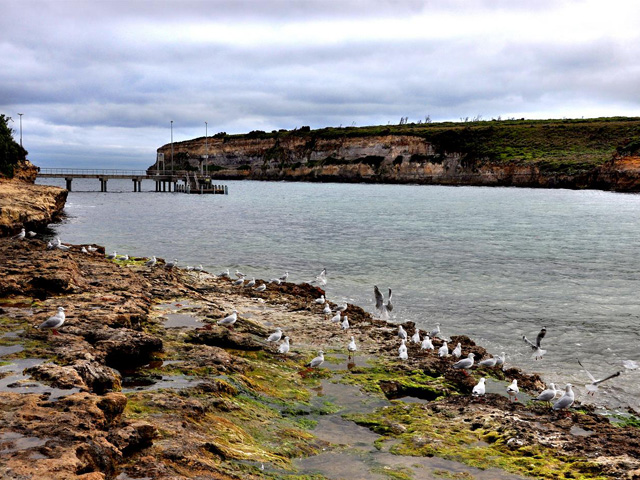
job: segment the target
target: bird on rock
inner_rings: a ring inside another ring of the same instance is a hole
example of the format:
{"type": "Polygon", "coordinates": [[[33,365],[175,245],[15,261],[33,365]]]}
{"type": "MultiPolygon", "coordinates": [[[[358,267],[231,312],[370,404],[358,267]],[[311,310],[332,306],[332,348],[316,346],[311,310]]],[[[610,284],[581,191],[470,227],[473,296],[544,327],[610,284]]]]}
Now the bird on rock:
{"type": "Polygon", "coordinates": [[[485,377],[481,377],[478,382],[473,388],[472,392],[472,396],[477,397],[481,397],[485,395],[486,388],[485,385],[485,377]]]}
{"type": "Polygon", "coordinates": [[[544,390],[537,396],[535,400],[547,402],[551,402],[556,396],[558,392],[556,388],[554,383],[550,383],[548,388],[544,390]]]}
{"type": "Polygon", "coordinates": [[[222,319],[218,320],[217,324],[223,326],[227,326],[232,327],[233,325],[237,320],[237,310],[233,309],[232,314],[222,319]]]}
{"type": "Polygon", "coordinates": [[[411,338],[412,342],[417,344],[421,343],[420,332],[419,328],[416,328],[415,332],[414,333],[411,338]]]}
{"type": "Polygon", "coordinates": [[[289,352],[290,347],[289,340],[290,340],[288,336],[284,336],[284,342],[278,346],[278,353],[283,354],[285,354],[289,352]]]}
{"type": "Polygon", "coordinates": [[[317,356],[310,361],[306,366],[309,368],[317,368],[321,366],[324,362],[324,353],[321,349],[318,353],[318,356],[317,356]]]}
{"type": "Polygon", "coordinates": [[[461,358],[460,357],[462,353],[461,347],[461,343],[457,343],[457,344],[453,351],[452,350],[452,355],[457,358],[461,358]]]}
{"type": "Polygon", "coordinates": [[[406,340],[408,337],[407,338],[407,333],[402,326],[403,325],[398,325],[398,330],[397,334],[400,339],[402,340],[406,340]]]}
{"type": "Polygon", "coordinates": [[[438,353],[439,357],[446,357],[449,353],[448,345],[446,341],[445,340],[440,348],[439,347],[438,353]]]}
{"type": "Polygon", "coordinates": [[[514,379],[510,385],[508,386],[506,390],[508,395],[512,402],[517,400],[517,394],[519,393],[519,389],[517,385],[517,379],[514,379]]]}
{"type": "Polygon", "coordinates": [[[568,409],[574,402],[575,396],[572,390],[572,384],[568,383],[565,387],[565,391],[561,397],[553,404],[553,410],[559,410],[568,409]]]}
{"type": "Polygon", "coordinates": [[[282,336],[282,329],[279,327],[277,327],[275,332],[272,333],[267,339],[268,342],[279,342],[282,336]]]}
{"type": "Polygon", "coordinates": [[[37,327],[39,329],[50,329],[54,335],[59,335],[56,329],[62,326],[65,320],[65,310],[62,306],[57,308],[57,313],[46,320],[37,327]]]}
{"type": "Polygon", "coordinates": [[[422,350],[434,350],[434,348],[433,344],[429,335],[428,334],[423,338],[422,342],[421,347],[422,350]]]}
{"type": "Polygon", "coordinates": [[[467,370],[471,369],[474,364],[474,353],[469,353],[467,358],[466,359],[462,359],[453,364],[452,367],[456,369],[461,369],[465,375],[469,375],[467,371],[467,370]]]}

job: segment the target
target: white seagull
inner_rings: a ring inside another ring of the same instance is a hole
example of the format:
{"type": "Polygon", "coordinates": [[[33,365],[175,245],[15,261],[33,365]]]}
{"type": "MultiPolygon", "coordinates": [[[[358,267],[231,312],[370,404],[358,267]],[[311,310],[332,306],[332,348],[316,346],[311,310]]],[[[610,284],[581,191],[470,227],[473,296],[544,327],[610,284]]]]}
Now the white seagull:
{"type": "Polygon", "coordinates": [[[516,402],[517,400],[517,394],[519,393],[519,389],[517,385],[517,379],[514,379],[510,385],[506,388],[506,390],[512,402],[515,400],[516,402]]]}
{"type": "MultiPolygon", "coordinates": [[[[108,255],[107,256],[106,258],[110,260],[114,260],[117,256],[117,252],[114,250],[112,254],[108,255]]],[[[56,245],[55,242],[54,245],[56,245]]]]}
{"type": "Polygon", "coordinates": [[[156,257],[154,256],[152,256],[152,258],[146,261],[144,265],[147,267],[153,267],[156,265],[157,261],[156,257]]]}
{"type": "Polygon", "coordinates": [[[282,282],[284,282],[288,279],[289,275],[289,272],[287,271],[285,271],[284,275],[283,275],[278,279],[282,282]]]}
{"type": "Polygon", "coordinates": [[[262,283],[262,284],[255,288],[254,290],[258,292],[262,292],[266,290],[266,284],[262,283]]]}
{"type": "Polygon", "coordinates": [[[546,333],[546,327],[542,327],[536,338],[536,342],[535,344],[529,340],[527,338],[524,334],[522,338],[525,344],[529,345],[533,351],[532,357],[536,360],[542,359],[542,356],[547,352],[541,348],[541,340],[545,337],[546,333]]]}
{"type": "Polygon", "coordinates": [[[436,338],[440,333],[440,323],[436,323],[435,325],[436,325],[434,329],[430,332],[430,337],[432,338],[436,338]]]}
{"type": "Polygon", "coordinates": [[[81,250],[81,254],[82,253],[88,254],[89,253],[85,246],[82,246],[81,250]]]}
{"type": "Polygon", "coordinates": [[[243,286],[246,288],[250,288],[255,286],[256,282],[255,277],[253,277],[251,281],[250,281],[245,285],[243,286]]]}
{"type": "Polygon", "coordinates": [[[467,358],[466,359],[462,359],[453,364],[452,367],[456,369],[461,369],[465,375],[469,375],[467,371],[467,370],[471,369],[474,364],[474,353],[469,353],[467,358]]]}
{"type": "Polygon", "coordinates": [[[270,335],[267,339],[268,342],[279,342],[282,336],[282,329],[279,327],[277,327],[275,332],[270,335]]]}
{"type": "Polygon", "coordinates": [[[217,276],[223,278],[231,278],[229,269],[226,269],[226,270],[218,274],[217,276]]]}
{"type": "Polygon", "coordinates": [[[383,320],[389,320],[389,313],[393,310],[392,297],[392,291],[389,287],[389,293],[388,300],[386,304],[384,302],[384,298],[377,286],[374,286],[374,294],[376,303],[375,308],[377,312],[379,317],[383,320]]]}
{"type": "Polygon", "coordinates": [[[558,392],[556,388],[554,383],[550,383],[548,388],[544,390],[537,396],[535,400],[549,402],[555,398],[558,392]]]}
{"type": "Polygon", "coordinates": [[[575,396],[572,390],[572,384],[568,383],[565,388],[565,392],[563,394],[553,405],[553,410],[557,410],[568,409],[574,402],[575,396]]]}
{"type": "Polygon", "coordinates": [[[440,348],[439,347],[438,353],[439,357],[446,357],[449,353],[448,345],[446,341],[445,340],[440,348]]]}
{"type": "Polygon", "coordinates": [[[423,338],[422,342],[421,347],[422,350],[434,350],[434,348],[433,344],[429,335],[428,334],[423,338]]]}
{"type": "Polygon", "coordinates": [[[323,351],[319,351],[317,356],[310,361],[306,366],[309,368],[317,368],[323,364],[324,362],[324,353],[323,351]]]}
{"type": "Polygon", "coordinates": [[[397,335],[400,339],[405,340],[408,338],[407,335],[407,333],[402,326],[403,325],[398,325],[398,330],[397,335]]]}
{"type": "Polygon", "coordinates": [[[321,295],[321,297],[315,299],[315,303],[320,305],[324,305],[326,301],[324,295],[321,295]]]}
{"type": "Polygon", "coordinates": [[[462,354],[461,349],[461,343],[457,343],[457,344],[453,351],[452,350],[452,355],[457,358],[460,358],[461,354],[462,354]]]}
{"type": "Polygon", "coordinates": [[[321,286],[325,286],[327,284],[326,273],[326,268],[324,268],[320,274],[316,276],[314,280],[309,283],[313,284],[316,283],[321,286]]]}
{"type": "Polygon", "coordinates": [[[345,330],[349,329],[350,325],[348,320],[348,316],[346,314],[343,318],[341,325],[341,327],[344,331],[345,330]]]}
{"type": "Polygon", "coordinates": [[[22,228],[20,232],[16,235],[12,237],[13,239],[20,240],[24,240],[26,233],[25,228],[22,228]]]}
{"type": "Polygon", "coordinates": [[[399,358],[402,360],[407,360],[408,358],[408,353],[406,349],[399,352],[399,358]]]}
{"type": "Polygon", "coordinates": [[[289,338],[290,337],[286,336],[284,338],[284,343],[280,344],[278,348],[278,353],[283,354],[284,354],[288,353],[290,348],[289,342],[289,338]]]}
{"type": "Polygon", "coordinates": [[[605,381],[618,376],[623,372],[619,371],[613,374],[599,380],[596,380],[594,376],[582,365],[580,361],[578,361],[579,365],[583,368],[585,372],[590,379],[591,383],[585,386],[589,395],[594,396],[598,388],[599,384],[605,381]]]}
{"type": "Polygon", "coordinates": [[[496,366],[503,366],[504,369],[504,366],[506,358],[506,354],[505,352],[501,352],[501,353],[496,359],[496,366]]]}
{"type": "Polygon", "coordinates": [[[485,377],[481,377],[478,382],[473,388],[472,392],[472,396],[476,397],[480,397],[485,395],[486,388],[485,385],[485,377]]]}
{"type": "Polygon", "coordinates": [[[401,344],[398,350],[400,354],[401,353],[404,351],[407,351],[406,341],[405,339],[401,339],[401,344]]]}
{"type": "Polygon", "coordinates": [[[218,320],[217,324],[219,325],[232,327],[233,325],[237,320],[237,311],[234,309],[232,312],[232,314],[222,319],[218,320]]]}
{"type": "Polygon", "coordinates": [[[64,314],[65,309],[62,307],[57,307],[57,313],[46,320],[37,327],[39,329],[51,329],[54,335],[59,335],[56,329],[63,325],[65,318],[65,312],[64,314]]]}
{"type": "Polygon", "coordinates": [[[28,231],[27,234],[28,237],[32,238],[36,236],[37,235],[36,232],[32,231],[28,231]]]}
{"type": "Polygon", "coordinates": [[[351,357],[351,355],[357,351],[357,347],[355,341],[354,336],[351,336],[350,339],[350,343],[349,343],[347,348],[349,353],[349,357],[351,357]]]}
{"type": "Polygon", "coordinates": [[[335,316],[331,318],[331,322],[335,322],[336,323],[341,322],[341,315],[339,311],[335,316]]]}
{"type": "Polygon", "coordinates": [[[241,277],[234,281],[233,284],[235,286],[242,286],[244,282],[244,278],[241,277]]]}
{"type": "Polygon", "coordinates": [[[237,270],[235,272],[236,277],[239,278],[244,278],[246,275],[243,273],[237,270]]]}
{"type": "Polygon", "coordinates": [[[415,331],[411,338],[412,342],[415,343],[421,343],[420,332],[419,328],[415,328],[417,329],[415,331]]]}
{"type": "Polygon", "coordinates": [[[477,364],[480,366],[488,367],[492,368],[495,367],[498,361],[498,358],[494,357],[490,357],[490,358],[482,360],[477,364]]]}
{"type": "Polygon", "coordinates": [[[87,250],[91,253],[93,253],[97,251],[98,249],[97,247],[89,246],[88,245],[87,250]]]}
{"type": "Polygon", "coordinates": [[[325,315],[330,315],[332,313],[331,308],[328,303],[324,306],[323,312],[325,315]]]}
{"type": "Polygon", "coordinates": [[[170,270],[177,266],[178,262],[177,259],[174,258],[174,260],[165,264],[165,268],[170,270]]]}

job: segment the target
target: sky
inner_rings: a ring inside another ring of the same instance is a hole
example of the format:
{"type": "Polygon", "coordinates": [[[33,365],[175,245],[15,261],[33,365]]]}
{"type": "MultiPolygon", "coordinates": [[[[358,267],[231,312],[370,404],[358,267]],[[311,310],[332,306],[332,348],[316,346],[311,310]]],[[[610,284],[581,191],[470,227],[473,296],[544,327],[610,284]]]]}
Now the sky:
{"type": "Polygon", "coordinates": [[[258,130],[291,129],[306,125],[312,128],[397,124],[403,116],[410,121],[460,121],[466,118],[585,118],[609,116],[640,116],[640,1],[631,0],[124,0],[0,0],[0,113],[10,116],[17,142],[21,133],[18,113],[22,113],[22,140],[32,162],[43,167],[145,169],[154,162],[157,147],[173,142],[224,132],[231,134],[258,130]]]}

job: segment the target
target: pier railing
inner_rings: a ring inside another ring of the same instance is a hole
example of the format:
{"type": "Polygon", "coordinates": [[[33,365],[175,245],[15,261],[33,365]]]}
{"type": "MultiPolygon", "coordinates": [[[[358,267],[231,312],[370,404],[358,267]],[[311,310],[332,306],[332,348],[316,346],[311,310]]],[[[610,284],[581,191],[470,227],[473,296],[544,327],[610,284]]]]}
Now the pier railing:
{"type": "Polygon", "coordinates": [[[139,177],[172,176],[183,177],[189,172],[185,170],[139,170],[117,169],[87,169],[65,168],[40,168],[38,175],[43,176],[94,176],[117,177],[139,177]]]}

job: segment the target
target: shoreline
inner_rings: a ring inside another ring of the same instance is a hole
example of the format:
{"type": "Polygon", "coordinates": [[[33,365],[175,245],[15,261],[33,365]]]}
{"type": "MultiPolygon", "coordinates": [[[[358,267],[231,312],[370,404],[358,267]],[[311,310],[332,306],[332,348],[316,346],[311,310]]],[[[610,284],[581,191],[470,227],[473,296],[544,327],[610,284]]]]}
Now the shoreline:
{"type": "MultiPolygon", "coordinates": [[[[367,427],[397,455],[440,457],[472,467],[494,468],[536,478],[555,478],[563,472],[572,472],[575,478],[633,478],[640,473],[640,429],[634,425],[617,426],[588,406],[575,406],[567,418],[539,404],[510,403],[503,393],[488,393],[484,400],[471,399],[469,392],[481,374],[494,379],[498,387],[517,377],[522,391],[534,396],[543,386],[539,377],[516,370],[472,370],[471,378],[451,368],[453,360],[422,353],[416,345],[409,345],[409,361],[398,360],[396,325],[375,319],[355,304],[347,307],[351,327],[345,332],[324,318],[314,299],[324,292],[307,284],[268,285],[264,293],[232,286],[231,281],[179,269],[145,268],[141,258],[122,262],[105,260],[103,248],[91,255],[81,253],[78,245],[67,252],[47,250],[40,240],[19,241],[0,238],[2,288],[0,297],[4,347],[22,350],[4,355],[3,362],[42,358],[50,361],[28,369],[29,381],[45,387],[44,393],[22,394],[2,390],[3,439],[16,435],[50,439],[32,448],[14,450],[2,456],[1,472],[9,478],[19,473],[27,478],[58,472],[54,478],[115,478],[121,471],[133,477],[188,478],[200,474],[226,478],[294,478],[296,457],[310,458],[324,450],[334,451],[338,447],[314,437],[314,426],[327,415],[340,415],[342,398],[324,410],[314,405],[314,388],[329,380],[355,385],[362,393],[392,403],[383,408],[347,415],[348,421],[367,427]],[[56,337],[32,328],[53,313],[59,304],[67,307],[67,320],[56,337]],[[291,353],[283,359],[264,339],[278,325],[292,338],[291,353]],[[357,338],[360,359],[352,368],[342,366],[350,334],[357,338]],[[322,348],[327,355],[323,368],[305,373],[304,366],[322,348]],[[236,308],[240,317],[232,331],[214,323],[236,308]],[[51,388],[75,393],[53,401],[51,388]],[[165,328],[172,321],[186,326],[165,328]],[[35,463],[31,458],[34,454],[45,457],[35,463]],[[259,469],[266,463],[269,477],[259,469]],[[407,401],[391,399],[409,396],[407,401]]],[[[480,358],[487,352],[467,337],[452,338],[480,358]]],[[[410,336],[413,332],[412,322],[403,323],[410,336]]]]}

